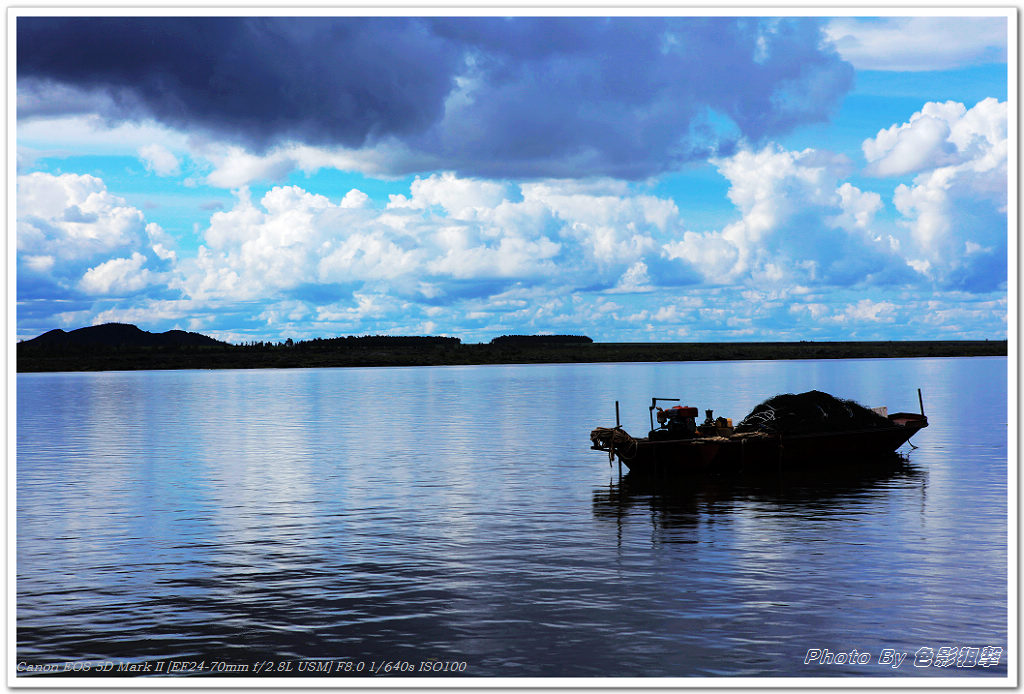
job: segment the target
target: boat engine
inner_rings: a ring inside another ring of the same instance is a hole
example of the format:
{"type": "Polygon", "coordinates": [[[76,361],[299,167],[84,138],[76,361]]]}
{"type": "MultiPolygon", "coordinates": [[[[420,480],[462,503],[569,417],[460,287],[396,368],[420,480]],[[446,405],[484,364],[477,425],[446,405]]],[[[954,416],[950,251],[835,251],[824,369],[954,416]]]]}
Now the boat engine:
{"type": "Polygon", "coordinates": [[[696,407],[675,406],[667,409],[658,408],[657,417],[659,428],[652,430],[649,435],[652,440],[678,439],[693,438],[697,433],[695,419],[699,413],[696,407]]]}

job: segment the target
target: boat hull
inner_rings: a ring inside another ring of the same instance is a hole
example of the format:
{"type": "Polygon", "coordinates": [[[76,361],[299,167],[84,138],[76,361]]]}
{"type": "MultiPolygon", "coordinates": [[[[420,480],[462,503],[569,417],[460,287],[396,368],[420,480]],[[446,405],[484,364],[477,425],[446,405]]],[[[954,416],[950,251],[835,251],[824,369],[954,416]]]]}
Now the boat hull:
{"type": "Polygon", "coordinates": [[[630,471],[641,474],[718,474],[734,472],[763,472],[800,464],[828,465],[839,462],[860,460],[892,454],[918,431],[928,425],[925,416],[901,413],[889,416],[892,426],[848,431],[782,435],[776,434],[667,440],[638,439],[635,446],[625,447],[613,452],[630,471]]]}

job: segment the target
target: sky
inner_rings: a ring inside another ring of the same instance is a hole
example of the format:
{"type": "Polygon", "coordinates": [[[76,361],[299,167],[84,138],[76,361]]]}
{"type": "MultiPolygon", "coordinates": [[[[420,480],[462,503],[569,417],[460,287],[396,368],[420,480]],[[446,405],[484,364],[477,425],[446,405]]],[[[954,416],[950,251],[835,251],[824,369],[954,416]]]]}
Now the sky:
{"type": "Polygon", "coordinates": [[[16,20],[16,305],[17,339],[108,322],[132,323],[152,332],[183,328],[235,343],[352,335],[446,335],[481,343],[503,334],[576,334],[602,341],[729,341],[1007,339],[1015,204],[1007,174],[1014,169],[1016,106],[1008,71],[1008,14],[958,16],[182,17],[35,16],[24,10],[16,20]]]}

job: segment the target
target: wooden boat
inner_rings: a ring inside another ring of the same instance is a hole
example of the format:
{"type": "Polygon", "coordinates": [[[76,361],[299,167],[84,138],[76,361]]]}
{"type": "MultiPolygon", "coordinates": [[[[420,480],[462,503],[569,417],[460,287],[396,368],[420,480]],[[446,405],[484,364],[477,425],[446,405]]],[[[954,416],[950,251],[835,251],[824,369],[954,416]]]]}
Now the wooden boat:
{"type": "MultiPolygon", "coordinates": [[[[651,398],[652,429],[646,438],[633,438],[617,423],[614,428],[596,428],[591,433],[592,449],[606,452],[611,462],[615,457],[631,471],[642,474],[663,474],[758,472],[776,470],[781,466],[812,463],[825,464],[855,461],[892,454],[920,430],[929,425],[921,404],[921,414],[902,412],[888,414],[885,408],[877,408],[870,417],[852,418],[844,422],[831,422],[814,430],[807,427],[758,426],[757,408],[734,429],[730,420],[712,418],[712,411],[708,409],[706,421],[698,427],[695,423],[696,408],[678,406],[667,409],[657,407],[657,401],[677,399],[651,398]],[[659,428],[653,426],[653,414],[657,408],[659,428]]],[[[855,403],[837,400],[826,394],[812,391],[798,396],[776,396],[797,398],[810,396],[830,398],[846,407],[854,406],[868,412],[855,403]]]]}

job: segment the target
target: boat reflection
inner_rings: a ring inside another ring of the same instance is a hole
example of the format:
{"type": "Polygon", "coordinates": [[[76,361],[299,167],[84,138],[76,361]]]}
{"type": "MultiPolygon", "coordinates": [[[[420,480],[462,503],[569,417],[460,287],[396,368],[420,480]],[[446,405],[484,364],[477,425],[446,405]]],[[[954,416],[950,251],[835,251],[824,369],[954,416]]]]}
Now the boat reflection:
{"type": "MultiPolygon", "coordinates": [[[[666,530],[692,528],[721,521],[750,507],[770,507],[773,513],[819,518],[823,516],[848,514],[896,489],[918,488],[924,505],[928,474],[901,455],[891,455],[860,460],[855,464],[826,466],[824,460],[817,466],[808,465],[760,475],[655,477],[628,473],[593,491],[593,513],[596,518],[622,522],[629,518],[645,517],[657,527],[666,530]]],[[[696,541],[695,536],[684,532],[666,535],[676,537],[676,541],[696,541]]]]}

